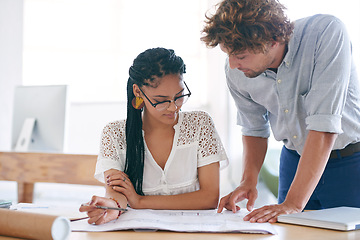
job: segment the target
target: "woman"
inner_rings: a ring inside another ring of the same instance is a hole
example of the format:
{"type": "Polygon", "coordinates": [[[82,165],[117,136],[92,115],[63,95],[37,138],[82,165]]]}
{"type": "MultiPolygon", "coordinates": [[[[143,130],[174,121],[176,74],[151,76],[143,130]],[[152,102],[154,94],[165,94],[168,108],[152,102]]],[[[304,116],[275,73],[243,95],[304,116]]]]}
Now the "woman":
{"type": "Polygon", "coordinates": [[[93,196],[89,204],[80,207],[80,212],[87,212],[89,217],[88,223],[102,224],[120,217],[121,211],[99,209],[95,206],[121,207],[126,209],[127,205],[135,209],[209,209],[217,207],[219,195],[219,164],[222,160],[226,165],[228,160],[211,118],[207,113],[199,111],[189,112],[180,112],[180,109],[190,96],[191,92],[183,80],[185,65],[182,59],[171,50],[162,48],[153,48],[141,53],[134,61],[129,70],[129,77],[127,87],[127,120],[110,123],[104,128],[101,141],[101,146],[95,173],[97,179],[106,183],[106,197],[93,196]]]}

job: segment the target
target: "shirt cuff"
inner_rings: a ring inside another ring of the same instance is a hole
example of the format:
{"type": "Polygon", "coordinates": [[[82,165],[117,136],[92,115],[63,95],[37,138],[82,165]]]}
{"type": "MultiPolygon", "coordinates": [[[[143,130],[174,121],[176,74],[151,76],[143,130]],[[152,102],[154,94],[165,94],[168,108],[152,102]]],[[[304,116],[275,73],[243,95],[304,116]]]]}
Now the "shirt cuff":
{"type": "Polygon", "coordinates": [[[269,138],[270,134],[270,130],[269,128],[260,130],[254,130],[243,127],[242,128],[242,135],[246,136],[259,137],[265,138],[269,138]]]}
{"type": "Polygon", "coordinates": [[[313,116],[308,116],[305,121],[307,125],[306,129],[308,130],[312,130],[322,132],[326,132],[339,134],[343,133],[341,126],[341,115],[311,115],[313,116]]]}
{"type": "Polygon", "coordinates": [[[104,183],[105,182],[104,177],[104,172],[108,170],[113,169],[121,171],[123,171],[124,170],[120,169],[119,164],[117,161],[111,159],[105,158],[101,158],[99,157],[97,162],[96,164],[96,168],[94,176],[97,180],[104,183]]]}

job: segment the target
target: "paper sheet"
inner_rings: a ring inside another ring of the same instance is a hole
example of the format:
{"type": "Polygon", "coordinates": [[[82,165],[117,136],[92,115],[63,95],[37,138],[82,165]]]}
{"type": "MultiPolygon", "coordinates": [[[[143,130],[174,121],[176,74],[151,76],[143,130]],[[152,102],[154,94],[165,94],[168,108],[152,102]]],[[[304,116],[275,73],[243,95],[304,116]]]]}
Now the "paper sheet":
{"type": "Polygon", "coordinates": [[[88,224],[86,219],[77,221],[71,222],[71,227],[72,231],[86,231],[93,232],[110,231],[134,229],[140,230],[138,229],[146,230],[150,229],[157,230],[164,230],[180,232],[231,232],[254,233],[265,233],[276,234],[276,231],[270,223],[251,223],[247,221],[243,221],[243,217],[248,213],[246,210],[241,210],[234,214],[230,211],[225,211],[222,213],[217,213],[216,210],[184,210],[180,211],[176,210],[140,210],[130,209],[127,212],[122,214],[118,220],[101,225],[88,224]]]}
{"type": "Polygon", "coordinates": [[[42,204],[24,203],[19,203],[11,206],[10,209],[19,211],[35,213],[51,215],[58,216],[63,216],[67,218],[72,221],[73,220],[75,220],[87,218],[87,214],[85,213],[79,212],[79,206],[64,206],[46,205],[42,204]]]}

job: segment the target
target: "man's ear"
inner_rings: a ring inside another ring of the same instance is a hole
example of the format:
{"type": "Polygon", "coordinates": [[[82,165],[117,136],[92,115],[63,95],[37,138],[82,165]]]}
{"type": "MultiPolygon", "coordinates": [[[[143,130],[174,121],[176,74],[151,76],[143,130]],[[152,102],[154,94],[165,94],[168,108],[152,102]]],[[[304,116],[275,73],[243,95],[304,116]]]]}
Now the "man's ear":
{"type": "Polygon", "coordinates": [[[273,48],[274,48],[278,47],[280,43],[277,41],[272,41],[270,46],[273,48]]]}

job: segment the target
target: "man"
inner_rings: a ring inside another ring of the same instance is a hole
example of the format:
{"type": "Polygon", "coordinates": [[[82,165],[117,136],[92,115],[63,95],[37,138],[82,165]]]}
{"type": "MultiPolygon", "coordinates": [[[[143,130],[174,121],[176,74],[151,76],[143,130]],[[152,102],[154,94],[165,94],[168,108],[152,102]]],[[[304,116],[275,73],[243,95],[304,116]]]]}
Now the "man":
{"type": "Polygon", "coordinates": [[[276,222],[279,215],[299,212],[305,209],[318,209],[342,206],[360,207],[360,110],[360,90],[356,72],[351,55],[351,43],[343,25],[337,18],[329,15],[317,15],[298,20],[292,25],[284,14],[284,7],[276,0],[224,0],[218,6],[216,13],[212,16],[208,16],[201,40],[209,47],[220,46],[221,50],[228,54],[225,70],[229,89],[235,101],[238,112],[237,121],[242,127],[244,173],[240,185],[232,192],[220,200],[219,213],[225,208],[234,212],[240,209],[235,203],[248,198],[247,209],[251,211],[257,196],[256,186],[259,172],[267,150],[267,140],[270,134],[270,126],[276,140],[283,141],[284,145],[280,159],[279,192],[278,204],[259,208],[248,214],[244,219],[253,222],[276,222]]]}

